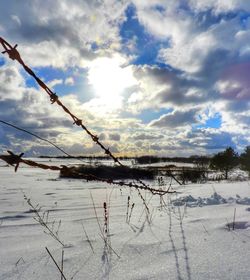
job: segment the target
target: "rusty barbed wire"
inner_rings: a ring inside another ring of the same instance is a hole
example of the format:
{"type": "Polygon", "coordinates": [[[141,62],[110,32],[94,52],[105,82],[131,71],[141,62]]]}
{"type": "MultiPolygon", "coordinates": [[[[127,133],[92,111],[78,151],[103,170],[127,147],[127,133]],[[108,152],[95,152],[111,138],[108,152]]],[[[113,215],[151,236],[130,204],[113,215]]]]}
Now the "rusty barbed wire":
{"type": "MultiPolygon", "coordinates": [[[[7,151],[9,155],[0,155],[0,159],[4,161],[8,164],[15,167],[15,171],[16,173],[21,162],[29,166],[38,168],[46,170],[61,171],[65,173],[66,172],[72,172],[71,168],[64,165],[58,166],[42,164],[31,160],[24,159],[21,157],[25,154],[23,152],[19,155],[14,154],[12,151],[7,151]]],[[[137,189],[138,190],[147,190],[151,192],[152,194],[156,194],[161,196],[166,194],[169,193],[175,193],[175,191],[170,191],[169,187],[166,191],[161,189],[157,189],[147,186],[139,185],[131,182],[117,181],[112,179],[108,179],[100,178],[94,175],[81,173],[74,171],[74,174],[87,181],[96,181],[110,184],[118,186],[123,186],[137,189]]]]}
{"type": "Polygon", "coordinates": [[[38,135],[25,129],[12,124],[8,122],[4,121],[0,119],[0,123],[2,123],[15,129],[26,133],[32,136],[37,138],[38,139],[48,143],[53,146],[61,152],[71,158],[75,158],[75,159],[84,163],[86,163],[86,161],[84,161],[81,159],[77,157],[75,157],[67,152],[51,141],[42,137],[41,137],[38,135]]]}
{"type": "Polygon", "coordinates": [[[15,60],[16,60],[22,65],[24,69],[29,75],[33,77],[42,89],[49,95],[51,103],[52,104],[56,103],[58,105],[72,118],[74,124],[80,127],[91,137],[92,141],[98,145],[103,151],[104,149],[105,154],[109,156],[113,159],[115,163],[117,163],[122,166],[123,165],[116,156],[114,156],[112,152],[101,143],[98,136],[93,134],[83,123],[81,119],[76,116],[60,101],[58,96],[35,74],[31,68],[26,65],[22,59],[20,54],[17,49],[17,44],[13,47],[5,40],[1,37],[0,38],[0,42],[2,46],[4,49],[3,54],[7,53],[8,54],[10,59],[15,60]]]}
{"type": "MultiPolygon", "coordinates": [[[[83,123],[82,119],[79,118],[72,113],[59,99],[58,95],[51,90],[33,71],[31,68],[26,65],[22,59],[20,54],[17,49],[17,44],[14,45],[14,47],[4,39],[0,36],[0,42],[2,46],[4,49],[3,54],[7,53],[10,59],[15,60],[17,60],[23,67],[26,72],[35,79],[39,86],[49,95],[51,103],[52,104],[56,103],[59,106],[72,118],[74,124],[81,128],[91,137],[92,141],[96,144],[103,150],[106,155],[113,159],[113,161],[121,166],[124,166],[118,158],[107,148],[100,142],[99,137],[90,131],[83,123]]],[[[136,179],[139,183],[145,187],[149,187],[149,186],[139,179],[136,179]]]]}
{"type": "MultiPolygon", "coordinates": [[[[84,161],[81,159],[77,157],[75,157],[71,155],[65,151],[57,145],[50,141],[46,139],[41,137],[36,134],[25,129],[21,128],[17,126],[2,120],[0,120],[0,123],[2,123],[11,127],[15,129],[19,130],[37,138],[48,143],[53,146],[66,155],[71,158],[73,158],[81,162],[86,163],[86,161],[84,161]]],[[[168,171],[167,176],[171,177],[175,179],[177,183],[181,184],[170,171],[169,173],[168,171]]],[[[6,161],[10,161],[9,164],[12,164],[13,160],[9,156],[7,157],[3,155],[1,156],[6,158],[6,161]]],[[[10,154],[14,154],[12,152],[8,151],[10,154]]],[[[19,155],[20,158],[23,154],[23,153],[19,155]]],[[[141,195],[140,193],[139,195],[141,195]]],[[[17,166],[18,168],[18,165],[17,166]]]]}

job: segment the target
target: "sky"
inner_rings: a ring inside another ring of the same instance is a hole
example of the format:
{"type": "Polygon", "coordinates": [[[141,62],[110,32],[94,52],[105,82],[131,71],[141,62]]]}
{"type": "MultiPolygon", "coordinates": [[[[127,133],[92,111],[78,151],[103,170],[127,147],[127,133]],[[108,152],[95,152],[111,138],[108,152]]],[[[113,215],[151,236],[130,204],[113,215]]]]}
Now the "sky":
{"type": "MultiPolygon", "coordinates": [[[[213,154],[230,146],[240,152],[250,143],[250,81],[249,77],[250,65],[250,2],[245,0],[81,0],[10,0],[0,2],[0,36],[13,45],[17,43],[19,51],[23,59],[37,74],[83,122],[114,154],[132,156],[148,155],[169,156],[183,156],[213,154]]],[[[72,155],[102,155],[100,148],[94,144],[86,133],[73,125],[71,119],[56,105],[51,105],[48,97],[26,73],[16,61],[12,61],[5,55],[0,54],[0,119],[30,131],[57,144],[72,155]]],[[[60,154],[56,149],[37,139],[0,123],[0,153],[10,150],[31,156],[60,154]]]]}

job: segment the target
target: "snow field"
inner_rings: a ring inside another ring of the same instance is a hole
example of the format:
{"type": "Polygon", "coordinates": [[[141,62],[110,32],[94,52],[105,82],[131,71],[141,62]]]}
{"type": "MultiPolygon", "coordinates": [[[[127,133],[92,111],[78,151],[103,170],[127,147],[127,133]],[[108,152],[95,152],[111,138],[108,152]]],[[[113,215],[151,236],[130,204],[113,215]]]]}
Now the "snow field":
{"type": "Polygon", "coordinates": [[[44,229],[38,222],[33,219],[34,215],[24,198],[24,194],[30,199],[35,206],[38,202],[42,207],[41,211],[49,210],[49,223],[62,221],[59,231],[59,237],[66,245],[64,249],[64,270],[66,279],[250,279],[249,261],[250,257],[250,186],[249,181],[199,184],[192,184],[184,186],[172,186],[178,192],[170,196],[166,196],[161,204],[159,196],[153,196],[149,193],[142,192],[150,211],[148,216],[136,190],[125,188],[120,189],[101,183],[88,183],[77,180],[60,180],[57,173],[29,168],[22,168],[16,173],[10,167],[0,167],[0,279],[60,279],[60,274],[45,249],[47,246],[55,259],[60,263],[62,246],[48,234],[44,233],[44,229]],[[103,203],[108,202],[110,240],[112,249],[106,247],[101,235],[91,198],[91,193],[93,198],[101,230],[104,226],[104,214],[103,203]],[[130,206],[135,203],[131,216],[130,222],[126,224],[126,217],[128,196],[130,196],[130,206]],[[232,223],[235,209],[236,209],[235,230],[229,230],[227,224],[232,223]],[[82,225],[86,231],[88,238],[85,234],[82,225]],[[90,242],[94,250],[92,253],[90,242]]]}

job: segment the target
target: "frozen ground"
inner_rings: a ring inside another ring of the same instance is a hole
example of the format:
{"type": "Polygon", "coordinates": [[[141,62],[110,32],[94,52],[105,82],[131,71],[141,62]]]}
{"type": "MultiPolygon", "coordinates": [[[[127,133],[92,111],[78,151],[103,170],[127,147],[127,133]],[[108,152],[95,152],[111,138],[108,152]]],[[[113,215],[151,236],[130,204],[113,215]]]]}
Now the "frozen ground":
{"type": "Polygon", "coordinates": [[[54,232],[61,219],[61,226],[58,234],[61,241],[66,244],[64,251],[64,271],[66,279],[162,279],[205,279],[250,279],[250,181],[239,181],[188,185],[182,187],[172,186],[178,192],[161,200],[156,196],[152,197],[150,193],[142,192],[148,204],[150,214],[146,215],[145,208],[136,190],[113,188],[109,185],[98,183],[88,183],[77,180],[59,180],[58,173],[23,167],[15,174],[13,168],[7,167],[1,161],[0,174],[0,279],[54,279],[61,279],[58,271],[45,249],[46,246],[60,265],[62,246],[48,234],[44,233],[44,228],[32,218],[36,215],[24,199],[24,193],[34,205],[42,206],[41,213],[49,209],[48,224],[51,228],[55,219],[54,232]],[[110,240],[112,250],[104,244],[101,233],[104,227],[104,202],[108,202],[110,240]],[[127,204],[128,196],[130,196],[130,206],[135,203],[130,222],[126,223],[127,204]],[[99,228],[91,198],[92,194],[100,224],[99,228]],[[235,230],[231,230],[235,210],[236,208],[235,230]],[[84,232],[82,224],[88,236],[84,232]]]}

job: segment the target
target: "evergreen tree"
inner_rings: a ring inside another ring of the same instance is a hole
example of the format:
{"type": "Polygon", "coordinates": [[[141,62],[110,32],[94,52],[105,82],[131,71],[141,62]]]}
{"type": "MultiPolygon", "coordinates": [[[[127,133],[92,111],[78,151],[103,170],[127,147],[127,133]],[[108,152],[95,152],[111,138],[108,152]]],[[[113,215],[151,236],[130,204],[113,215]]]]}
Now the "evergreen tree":
{"type": "Polygon", "coordinates": [[[244,149],[246,150],[241,154],[240,159],[241,168],[244,170],[246,170],[249,174],[250,176],[250,146],[248,146],[244,149]]]}
{"type": "Polygon", "coordinates": [[[226,179],[228,179],[228,172],[238,165],[239,161],[239,157],[237,153],[235,152],[233,148],[229,147],[225,150],[226,151],[220,152],[214,156],[211,160],[210,164],[212,168],[219,170],[223,172],[224,172],[225,178],[226,179]]]}

